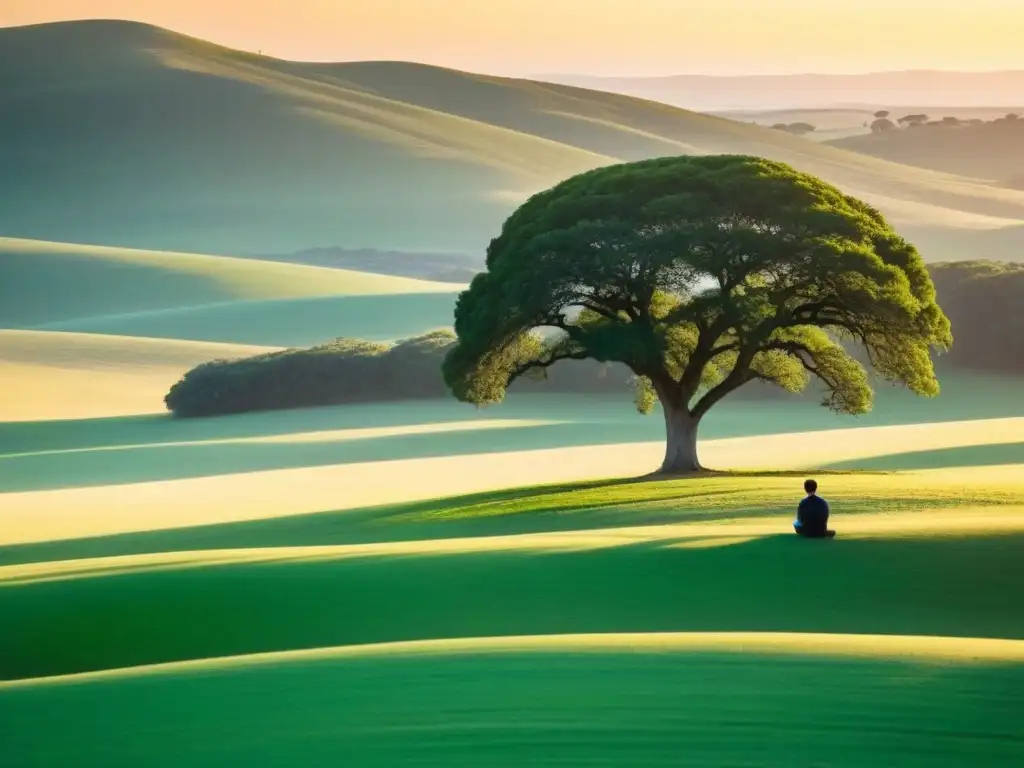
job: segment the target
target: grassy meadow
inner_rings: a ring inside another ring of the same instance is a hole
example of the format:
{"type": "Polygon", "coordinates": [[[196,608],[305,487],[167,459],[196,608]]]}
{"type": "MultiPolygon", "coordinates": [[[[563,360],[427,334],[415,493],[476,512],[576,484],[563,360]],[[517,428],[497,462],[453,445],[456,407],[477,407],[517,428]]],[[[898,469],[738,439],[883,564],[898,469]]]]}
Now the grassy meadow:
{"type": "Polygon", "coordinates": [[[257,260],[6,240],[0,253],[17,280],[1,284],[5,329],[0,331],[0,607],[0,756],[5,766],[270,765],[318,764],[553,765],[1006,765],[1024,756],[1019,689],[1024,680],[1024,623],[1017,608],[1024,581],[1024,412],[1018,378],[944,370],[940,397],[928,401],[882,386],[873,412],[858,419],[836,416],[806,400],[726,400],[702,425],[701,460],[721,472],[691,481],[646,479],[663,452],[661,418],[636,415],[628,396],[513,395],[502,405],[480,410],[450,400],[322,408],[179,420],[163,412],[161,396],[186,369],[200,362],[344,336],[391,338],[449,324],[456,285],[257,260]],[[798,540],[789,529],[803,477],[814,472],[831,504],[840,538],[826,543],[798,540]],[[23,285],[52,294],[53,302],[28,301],[23,285]]]}
{"type": "Polygon", "coordinates": [[[19,184],[0,214],[0,320],[0,763],[4,768],[351,765],[356,766],[1010,766],[1024,762],[1024,402],[1020,378],[941,369],[942,394],[930,401],[881,385],[870,415],[838,417],[805,398],[727,398],[701,424],[700,459],[716,471],[690,479],[653,478],[664,451],[662,416],[638,416],[627,391],[621,397],[517,394],[486,410],[447,400],[285,410],[201,419],[172,418],[162,397],[183,372],[198,364],[345,337],[388,341],[451,325],[459,285],[252,257],[334,245],[478,253],[525,196],[575,172],[620,160],[681,153],[745,152],[787,161],[877,205],[929,258],[1020,257],[1024,192],[857,154],[783,133],[627,96],[395,62],[300,64],[234,51],[140,24],[90,21],[0,31],[0,167],[19,184]],[[807,475],[817,476],[839,536],[829,541],[798,540],[790,527],[807,475]]]}
{"type": "Polygon", "coordinates": [[[1024,577],[1024,418],[1019,378],[947,373],[935,401],[884,388],[871,415],[857,419],[835,416],[807,401],[725,401],[702,426],[701,459],[722,472],[692,480],[645,480],[663,453],[661,418],[636,415],[629,397],[522,395],[481,411],[452,401],[333,407],[183,421],[161,412],[163,392],[185,369],[203,360],[246,354],[314,336],[345,334],[344,314],[304,312],[316,302],[377,301],[353,322],[406,322],[418,332],[435,323],[414,300],[451,294],[397,290],[393,293],[256,299],[192,305],[184,293],[174,308],[130,313],[115,327],[101,304],[55,331],[39,313],[0,335],[0,762],[6,767],[294,765],[640,765],[1004,766],[1024,760],[1024,620],[1019,609],[1024,577]],[[814,473],[833,509],[834,541],[800,541],[789,530],[804,476],[814,473]],[[205,319],[187,333],[179,318],[192,311],[205,319]]]}
{"type": "Polygon", "coordinates": [[[0,635],[0,708],[5,766],[296,764],[570,765],[1006,765],[1024,757],[1020,687],[1024,682],[1024,620],[1017,609],[1024,582],[1024,411],[1014,379],[958,374],[934,402],[884,390],[870,416],[846,420],[805,402],[727,402],[709,416],[701,448],[704,462],[725,471],[699,479],[663,481],[640,477],[659,461],[661,419],[633,414],[628,398],[523,395],[481,413],[452,402],[343,407],[189,420],[150,414],[0,423],[0,613],[11,630],[0,635]],[[800,541],[788,531],[803,477],[813,470],[833,508],[834,542],[800,541]]]}

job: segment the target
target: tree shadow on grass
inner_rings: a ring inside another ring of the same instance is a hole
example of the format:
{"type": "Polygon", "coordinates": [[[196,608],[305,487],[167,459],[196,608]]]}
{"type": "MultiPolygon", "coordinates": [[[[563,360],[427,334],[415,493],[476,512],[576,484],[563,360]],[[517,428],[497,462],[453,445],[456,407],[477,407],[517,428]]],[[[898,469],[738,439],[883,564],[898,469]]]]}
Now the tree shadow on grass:
{"type": "MultiPolygon", "coordinates": [[[[756,517],[778,517],[780,531],[788,531],[797,499],[773,501],[764,499],[752,505],[743,487],[715,488],[692,480],[663,481],[663,493],[651,493],[651,479],[620,478],[507,489],[393,505],[282,516],[273,518],[14,545],[0,547],[0,565],[193,550],[340,545],[611,529],[619,527],[714,521],[756,517]]],[[[841,499],[844,515],[891,510],[894,499],[841,499]]],[[[935,507],[940,501],[904,498],[901,508],[935,507]]],[[[719,477],[745,477],[756,483],[757,477],[784,474],[720,473],[719,477]]],[[[791,473],[795,480],[804,474],[791,473]]]]}
{"type": "MultiPolygon", "coordinates": [[[[199,418],[177,418],[169,414],[160,414],[123,417],[0,423],[0,455],[170,444],[176,443],[286,436],[291,434],[341,430],[466,423],[477,421],[516,419],[593,424],[616,429],[621,425],[651,430],[656,439],[662,436],[660,421],[637,414],[623,397],[605,395],[521,394],[511,396],[499,406],[477,409],[451,399],[431,399],[287,409],[199,418]]],[[[749,432],[749,418],[731,419],[727,416],[716,421],[728,433],[745,434],[749,432]]]]}
{"type": "Polygon", "coordinates": [[[479,428],[468,425],[465,430],[372,437],[321,439],[312,441],[222,442],[130,446],[62,453],[32,453],[0,457],[0,491],[10,492],[86,487],[184,479],[277,470],[401,460],[537,450],[619,443],[647,442],[657,437],[645,424],[625,425],[611,433],[604,427],[571,423],[479,428]]]}
{"type": "Polygon", "coordinates": [[[953,467],[984,466],[1012,464],[1024,464],[1024,442],[1012,443],[956,447],[927,451],[918,451],[839,462],[827,465],[829,470],[846,471],[853,469],[867,470],[882,469],[897,471],[933,469],[953,467]]]}
{"type": "MultiPolygon", "coordinates": [[[[327,430],[375,428],[470,421],[480,417],[475,411],[459,408],[453,403],[426,400],[422,401],[297,409],[229,415],[197,419],[179,419],[169,414],[91,419],[0,423],[0,445],[7,454],[47,451],[60,451],[212,440],[258,438],[327,430]]],[[[515,418],[513,414],[505,412],[501,414],[488,414],[488,418],[515,418]]]]}
{"type": "MultiPolygon", "coordinates": [[[[91,446],[0,455],[0,492],[18,492],[176,480],[265,471],[400,460],[608,445],[643,443],[664,439],[655,420],[601,421],[570,421],[562,423],[475,427],[470,420],[435,418],[428,407],[414,420],[415,409],[406,404],[406,409],[385,409],[359,417],[356,409],[321,409],[285,419],[249,420],[229,418],[184,425],[194,431],[183,431],[178,420],[145,418],[101,426],[91,446]],[[418,424],[448,424],[446,431],[367,437],[321,434],[335,430],[414,425],[418,424]],[[319,439],[288,441],[289,433],[321,432],[319,439]],[[114,433],[125,427],[146,442],[132,443],[123,432],[118,443],[114,433]],[[273,441],[260,441],[262,437],[281,438],[273,441]],[[451,428],[464,423],[465,429],[451,428]]],[[[659,481],[684,477],[655,473],[637,479],[659,481]]],[[[802,471],[757,472],[766,476],[798,476],[802,471]]],[[[735,473],[705,472],[697,476],[708,477],[735,473]]],[[[516,418],[511,412],[503,418],[516,418]]]]}

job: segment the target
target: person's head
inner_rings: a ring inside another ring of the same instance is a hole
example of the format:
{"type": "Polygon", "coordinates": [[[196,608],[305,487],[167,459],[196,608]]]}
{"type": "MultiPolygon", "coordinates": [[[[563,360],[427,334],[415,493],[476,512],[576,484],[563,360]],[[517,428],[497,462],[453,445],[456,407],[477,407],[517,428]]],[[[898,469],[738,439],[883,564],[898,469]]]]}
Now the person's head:
{"type": "Polygon", "coordinates": [[[815,493],[817,489],[817,482],[813,479],[807,479],[804,483],[804,489],[807,494],[811,495],[815,493]]]}

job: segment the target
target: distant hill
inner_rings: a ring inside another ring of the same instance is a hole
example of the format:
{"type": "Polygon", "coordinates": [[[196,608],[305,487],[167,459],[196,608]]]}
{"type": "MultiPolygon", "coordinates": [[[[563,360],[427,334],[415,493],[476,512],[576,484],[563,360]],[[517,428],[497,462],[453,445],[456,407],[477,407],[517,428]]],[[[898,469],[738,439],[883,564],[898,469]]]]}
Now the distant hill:
{"type": "Polygon", "coordinates": [[[236,344],[289,347],[314,345],[328,341],[340,335],[350,335],[373,341],[384,341],[407,337],[433,329],[451,326],[457,293],[364,294],[230,302],[82,318],[43,324],[35,327],[43,330],[236,344]]]}
{"type": "Polygon", "coordinates": [[[677,106],[700,111],[817,109],[830,108],[884,108],[888,105],[939,104],[952,108],[969,107],[1001,107],[1005,105],[1024,105],[1024,70],[981,72],[965,72],[930,70],[908,70],[858,74],[804,74],[727,76],[681,75],[650,77],[603,77],[567,74],[539,75],[540,79],[574,86],[603,90],[660,101],[677,106]]]}
{"type": "Polygon", "coordinates": [[[773,127],[778,124],[806,123],[816,127],[814,132],[806,133],[804,137],[819,141],[826,141],[868,134],[876,112],[884,108],[895,118],[902,116],[916,114],[932,115],[942,117],[951,116],[965,121],[976,120],[991,121],[1018,110],[1024,112],[1024,108],[1000,106],[994,107],[961,107],[939,106],[876,105],[872,106],[837,108],[800,108],[757,110],[723,110],[713,113],[719,116],[743,122],[773,127]]]}
{"type": "Polygon", "coordinates": [[[456,294],[464,285],[313,266],[219,256],[100,247],[0,238],[0,328],[102,333],[111,335],[272,346],[308,345],[346,334],[375,339],[396,338],[451,324],[456,294]]]}
{"type": "Polygon", "coordinates": [[[947,241],[949,233],[967,227],[1003,230],[1024,221],[1024,193],[868,157],[766,129],[626,96],[534,81],[497,78],[402,62],[331,64],[294,63],[228,49],[152,27],[126,22],[89,21],[0,29],[0,196],[0,233],[15,237],[195,252],[285,254],[317,248],[375,249],[413,253],[481,253],[506,216],[530,194],[578,172],[609,163],[682,153],[742,153],[772,157],[821,176],[876,205],[927,252],[947,241]]]}
{"type": "Polygon", "coordinates": [[[0,328],[32,328],[44,324],[142,312],[154,312],[242,302],[307,299],[319,297],[392,296],[415,294],[453,295],[462,285],[303,265],[208,255],[162,252],[0,238],[0,328]]]}
{"type": "Polygon", "coordinates": [[[834,146],[905,164],[994,181],[1009,186],[1016,186],[1024,181],[1024,115],[1018,119],[944,125],[937,121],[919,127],[838,139],[830,143],[834,146]]]}

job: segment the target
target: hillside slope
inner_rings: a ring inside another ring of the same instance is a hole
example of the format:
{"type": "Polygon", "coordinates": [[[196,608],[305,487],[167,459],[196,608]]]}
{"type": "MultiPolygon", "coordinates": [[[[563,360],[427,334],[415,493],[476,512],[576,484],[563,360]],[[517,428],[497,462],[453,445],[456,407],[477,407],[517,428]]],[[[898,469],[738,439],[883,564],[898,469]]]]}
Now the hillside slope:
{"type": "MultiPolygon", "coordinates": [[[[450,297],[461,285],[295,264],[198,254],[165,252],[0,238],[0,328],[32,328],[50,324],[89,321],[95,318],[249,302],[296,300],[321,297],[394,296],[413,294],[436,294],[450,297]]],[[[281,322],[281,318],[266,316],[264,323],[281,322]]],[[[139,335],[137,329],[126,326],[124,333],[139,335]]]]}
{"type": "MultiPolygon", "coordinates": [[[[386,430],[367,430],[362,416],[323,412],[314,419],[224,419],[200,424],[151,419],[124,424],[58,425],[27,454],[9,436],[5,480],[41,480],[44,489],[0,495],[0,612],[15,630],[0,634],[0,716],[11,766],[217,766],[228,753],[247,766],[328,765],[340,754],[358,766],[432,765],[508,767],[527,765],[761,766],[826,765],[835,767],[1015,765],[1023,752],[1024,622],[1018,609],[1024,578],[1020,418],[844,430],[842,441],[833,433],[775,433],[756,417],[743,419],[744,439],[712,441],[722,462],[783,456],[800,473],[746,473],[664,481],[582,481],[595,458],[616,473],[633,472],[658,446],[592,446],[584,463],[577,448],[546,452],[452,456],[315,468],[326,449],[349,445],[352,456],[387,432],[394,452],[451,427],[416,409],[386,430]],[[889,471],[830,473],[826,479],[840,535],[829,543],[810,543],[787,533],[794,488],[810,467],[834,462],[851,451],[889,471]],[[265,463],[242,473],[149,483],[124,477],[127,468],[174,473],[209,449],[265,463]],[[266,451],[291,451],[294,468],[280,473],[266,466],[266,451]],[[903,471],[906,450],[927,449],[930,469],[903,471]],[[518,478],[552,481],[560,472],[561,485],[493,490],[518,478]],[[117,470],[104,486],[83,487],[83,476],[94,483],[99,462],[117,470]],[[800,589],[784,589],[796,566],[817,576],[800,589]],[[438,499],[445,481],[477,494],[438,499]],[[814,739],[797,722],[814,711],[814,739]],[[327,417],[336,431],[307,433],[327,417]],[[408,493],[407,504],[382,495],[408,493]]],[[[474,431],[501,442],[530,426],[477,421],[474,431]]]]}
{"type": "Polygon", "coordinates": [[[242,357],[272,350],[266,347],[201,343],[175,340],[28,331],[0,330],[0,379],[3,383],[3,396],[0,400],[0,422],[75,419],[161,413],[163,394],[188,368],[213,359],[242,357]]]}
{"type": "Polygon", "coordinates": [[[132,336],[250,345],[264,345],[288,347],[316,345],[340,336],[380,341],[409,337],[432,329],[451,326],[456,294],[451,293],[316,296],[293,299],[279,299],[229,302],[81,318],[73,321],[49,323],[38,327],[45,330],[132,336]]]}
{"type": "Polygon", "coordinates": [[[530,194],[575,173],[604,164],[679,153],[745,153],[771,157],[819,175],[876,204],[926,249],[954,228],[1006,228],[1024,219],[1024,193],[854,154],[774,131],[620,95],[539,82],[490,77],[402,62],[319,64],[288,62],[226,49],[159,29],[133,23],[96,21],[60,23],[0,30],[0,107],[8,117],[0,125],[0,189],[10,201],[0,212],[0,232],[20,237],[210,252],[277,253],[328,245],[480,253],[513,208],[530,194]]]}
{"type": "Polygon", "coordinates": [[[1024,190],[1024,118],[973,125],[946,126],[929,125],[914,129],[841,138],[830,143],[834,146],[909,165],[990,180],[1024,190]]]}

